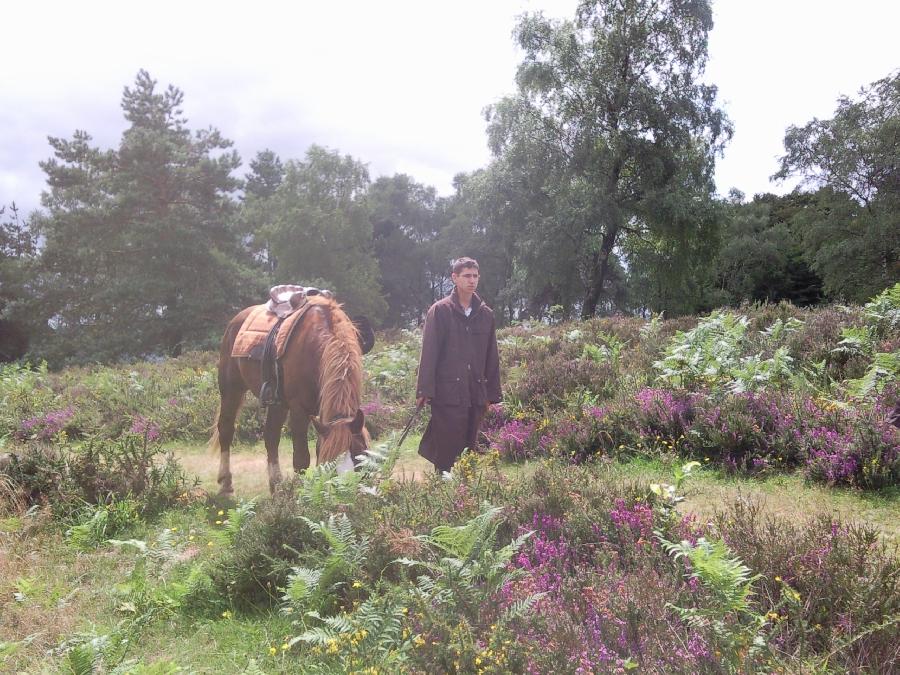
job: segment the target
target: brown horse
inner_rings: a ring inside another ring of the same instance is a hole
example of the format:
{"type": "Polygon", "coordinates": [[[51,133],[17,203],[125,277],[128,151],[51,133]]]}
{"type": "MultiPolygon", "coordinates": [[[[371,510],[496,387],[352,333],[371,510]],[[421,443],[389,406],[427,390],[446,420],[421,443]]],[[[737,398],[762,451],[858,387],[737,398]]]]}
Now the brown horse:
{"type": "MultiPolygon", "coordinates": [[[[310,463],[307,435],[310,419],[317,430],[317,464],[343,459],[345,468],[368,448],[370,439],[364,425],[364,415],[360,409],[362,378],[362,356],[357,329],[334,299],[312,295],[308,300],[311,305],[291,337],[280,360],[283,368],[283,403],[268,407],[264,430],[270,492],[274,492],[281,479],[278,452],[281,430],[289,412],[293,446],[293,468],[296,473],[308,468],[310,463]]],[[[245,319],[254,308],[250,307],[243,310],[229,322],[222,340],[218,369],[220,404],[209,446],[211,451],[220,450],[220,467],[217,480],[222,494],[233,494],[230,453],[237,415],[248,389],[259,395],[262,377],[259,361],[232,357],[232,346],[245,319]]]]}

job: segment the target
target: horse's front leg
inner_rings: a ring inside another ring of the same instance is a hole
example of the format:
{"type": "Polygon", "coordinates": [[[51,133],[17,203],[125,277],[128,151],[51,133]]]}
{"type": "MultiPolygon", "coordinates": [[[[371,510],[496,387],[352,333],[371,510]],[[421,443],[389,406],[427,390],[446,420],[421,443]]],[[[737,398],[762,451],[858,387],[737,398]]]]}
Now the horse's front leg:
{"type": "Polygon", "coordinates": [[[287,407],[273,405],[268,408],[264,429],[264,441],[267,453],[267,465],[270,493],[274,493],[282,478],[279,462],[278,450],[282,428],[287,416],[287,407]]]}
{"type": "Polygon", "coordinates": [[[308,445],[308,438],[309,416],[301,409],[296,409],[291,411],[290,422],[293,446],[293,468],[296,475],[306,470],[310,464],[310,455],[308,445]]]}

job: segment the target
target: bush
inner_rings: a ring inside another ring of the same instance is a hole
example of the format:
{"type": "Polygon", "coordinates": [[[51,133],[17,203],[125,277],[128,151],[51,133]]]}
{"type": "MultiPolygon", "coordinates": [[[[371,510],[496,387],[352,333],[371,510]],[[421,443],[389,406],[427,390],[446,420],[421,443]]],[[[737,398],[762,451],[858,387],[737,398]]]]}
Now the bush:
{"type": "MultiPolygon", "coordinates": [[[[307,550],[317,545],[313,534],[301,518],[303,514],[290,485],[285,485],[269,500],[264,500],[234,534],[233,539],[224,543],[210,561],[205,571],[210,581],[209,586],[198,586],[197,591],[203,593],[202,604],[211,605],[211,598],[206,595],[212,591],[219,604],[215,608],[233,607],[247,609],[272,605],[278,597],[278,589],[285,586],[291,568],[307,550]]],[[[187,602],[192,605],[194,599],[189,595],[187,602]]]]}
{"type": "Polygon", "coordinates": [[[153,516],[182,501],[189,488],[187,477],[173,456],[164,452],[159,444],[150,441],[146,435],[126,434],[117,440],[93,439],[80,444],[67,443],[65,437],[52,444],[32,442],[13,455],[6,470],[9,479],[25,497],[27,504],[46,504],[58,518],[73,518],[86,505],[105,505],[130,499],[143,517],[153,516]]]}
{"type": "Polygon", "coordinates": [[[743,501],[732,504],[715,518],[715,528],[743,560],[762,577],[756,599],[760,613],[775,614],[771,644],[782,656],[803,661],[811,654],[830,655],[828,666],[843,672],[851,671],[890,672],[889,664],[896,664],[896,646],[900,640],[900,625],[896,621],[900,607],[900,560],[896,551],[879,544],[877,532],[868,526],[846,525],[833,518],[825,517],[794,523],[778,518],[761,516],[758,506],[743,501]],[[894,623],[878,629],[892,618],[894,623]]]}

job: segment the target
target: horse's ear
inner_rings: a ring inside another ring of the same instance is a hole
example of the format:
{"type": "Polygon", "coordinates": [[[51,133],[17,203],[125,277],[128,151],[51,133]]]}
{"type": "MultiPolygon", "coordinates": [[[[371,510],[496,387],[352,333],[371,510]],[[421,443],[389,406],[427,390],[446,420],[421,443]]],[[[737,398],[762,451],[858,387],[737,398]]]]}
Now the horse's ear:
{"type": "Polygon", "coordinates": [[[314,426],[320,438],[324,438],[330,432],[330,428],[325,424],[323,424],[318,416],[310,416],[310,419],[314,426]]]}
{"type": "Polygon", "coordinates": [[[353,421],[350,424],[349,428],[353,434],[357,434],[361,433],[364,426],[365,418],[363,411],[360,409],[358,409],[353,421]]]}

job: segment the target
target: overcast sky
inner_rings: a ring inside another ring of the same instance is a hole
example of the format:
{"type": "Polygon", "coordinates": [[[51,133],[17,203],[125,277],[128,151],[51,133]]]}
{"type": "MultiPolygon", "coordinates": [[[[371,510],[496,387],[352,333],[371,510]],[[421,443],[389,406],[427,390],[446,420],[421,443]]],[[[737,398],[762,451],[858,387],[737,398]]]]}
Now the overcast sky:
{"type": "MultiPolygon", "coordinates": [[[[368,163],[372,177],[402,172],[449,195],[454,174],[477,169],[489,161],[482,108],[513,91],[518,54],[510,37],[517,15],[542,9],[547,16],[572,18],[577,0],[388,0],[211,2],[195,0],[139,2],[59,1],[4,2],[0,94],[0,205],[15,200],[24,211],[37,207],[46,182],[37,162],[52,156],[46,136],[70,137],[76,129],[87,130],[101,148],[116,147],[126,125],[120,107],[122,88],[133,84],[138,69],[146,69],[162,88],[172,83],[185,93],[184,110],[192,129],[214,126],[234,142],[246,166],[260,149],[273,149],[284,159],[301,158],[312,142],[340,151],[368,163]]],[[[832,115],[838,98],[890,73],[900,65],[900,2],[889,0],[714,0],[714,22],[706,80],[719,86],[720,99],[735,126],[735,134],[717,168],[717,188],[722,195],[735,186],[749,195],[765,191],[784,192],[792,186],[771,184],[786,126],[832,115]]]]}

